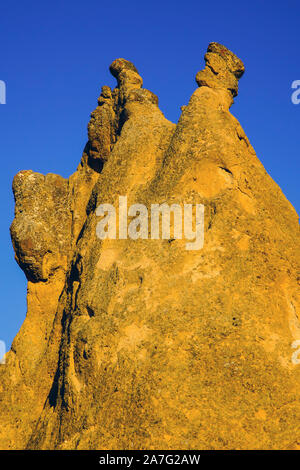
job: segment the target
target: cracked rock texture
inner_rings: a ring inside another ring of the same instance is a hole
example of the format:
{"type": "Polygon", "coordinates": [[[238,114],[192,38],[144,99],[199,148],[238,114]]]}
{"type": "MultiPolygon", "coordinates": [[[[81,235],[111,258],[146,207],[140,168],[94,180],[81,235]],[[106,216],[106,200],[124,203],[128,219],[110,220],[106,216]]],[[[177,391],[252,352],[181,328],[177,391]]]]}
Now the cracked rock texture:
{"type": "Polygon", "coordinates": [[[52,174],[44,175],[24,170],[15,177],[13,185],[16,207],[11,233],[17,261],[28,279],[27,316],[6,357],[6,364],[0,366],[0,449],[300,449],[300,364],[292,360],[292,343],[300,338],[299,268],[299,230],[297,214],[259,161],[242,128],[229,109],[238,90],[238,82],[244,71],[243,63],[223,45],[211,43],[205,56],[206,67],[196,74],[197,87],[176,125],[168,121],[159,109],[157,96],[142,87],[142,79],[133,64],[124,59],[116,59],[109,69],[118,82],[114,91],[104,85],[88,127],[88,140],[78,169],[68,180],[52,174]],[[186,251],[185,240],[99,240],[96,235],[96,208],[102,203],[118,204],[118,195],[128,195],[128,204],[141,203],[149,207],[153,203],[202,203],[205,207],[204,248],[197,251],[186,251]]]}

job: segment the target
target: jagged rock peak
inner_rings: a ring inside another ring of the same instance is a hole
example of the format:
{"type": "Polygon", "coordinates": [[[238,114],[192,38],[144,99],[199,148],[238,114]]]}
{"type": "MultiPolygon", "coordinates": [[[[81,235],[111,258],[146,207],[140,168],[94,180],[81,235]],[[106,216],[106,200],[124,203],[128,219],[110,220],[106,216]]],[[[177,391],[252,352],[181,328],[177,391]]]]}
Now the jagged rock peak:
{"type": "Polygon", "coordinates": [[[143,84],[143,81],[136,68],[131,62],[122,58],[114,60],[109,69],[112,75],[116,78],[118,83],[118,87],[123,87],[141,88],[143,84]]]}
{"type": "Polygon", "coordinates": [[[81,163],[82,166],[87,166],[100,173],[112,150],[114,145],[119,137],[123,126],[132,111],[131,103],[146,105],[153,105],[158,106],[158,99],[156,95],[147,89],[142,88],[143,81],[136,68],[130,61],[121,58],[114,60],[110,67],[110,71],[117,80],[117,87],[113,90],[108,86],[103,86],[98,101],[98,106],[91,114],[91,119],[88,125],[88,141],[85,147],[81,163]]]}
{"type": "Polygon", "coordinates": [[[198,72],[196,76],[196,81],[199,87],[206,86],[215,89],[224,89],[228,91],[231,98],[237,96],[238,92],[238,81],[242,76],[245,70],[243,62],[233,53],[227,47],[215,42],[209,44],[205,58],[206,65],[205,69],[198,72]]]}

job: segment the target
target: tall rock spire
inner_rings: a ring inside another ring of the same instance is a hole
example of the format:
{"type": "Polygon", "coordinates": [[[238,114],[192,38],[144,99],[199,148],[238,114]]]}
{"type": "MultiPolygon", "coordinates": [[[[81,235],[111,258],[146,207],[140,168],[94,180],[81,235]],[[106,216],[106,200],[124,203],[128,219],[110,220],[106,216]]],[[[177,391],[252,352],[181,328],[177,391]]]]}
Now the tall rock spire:
{"type": "Polygon", "coordinates": [[[300,340],[299,264],[299,233],[298,216],[277,185],[265,171],[238,121],[228,112],[245,67],[236,56],[222,45],[211,43],[205,56],[206,66],[196,77],[198,86],[176,125],[168,121],[159,110],[157,96],[142,87],[142,80],[134,65],[124,59],[115,60],[109,68],[117,80],[116,88],[103,87],[88,127],[88,140],[78,170],[66,180],[54,175],[43,176],[31,171],[18,173],[14,182],[16,213],[11,232],[17,260],[28,279],[28,310],[26,319],[7,356],[5,366],[0,366],[0,449],[299,449],[300,377],[296,346],[300,340]],[[99,239],[96,234],[97,221],[96,208],[103,203],[116,204],[120,196],[127,196],[128,204],[200,204],[204,205],[204,246],[201,250],[187,251],[182,239],[99,239]]]}
{"type": "Polygon", "coordinates": [[[234,54],[224,46],[215,42],[209,44],[205,58],[206,65],[204,70],[199,71],[196,76],[196,81],[199,87],[202,86],[207,86],[215,90],[225,90],[229,92],[231,98],[237,96],[238,92],[238,81],[243,75],[245,70],[243,62],[234,54]]]}

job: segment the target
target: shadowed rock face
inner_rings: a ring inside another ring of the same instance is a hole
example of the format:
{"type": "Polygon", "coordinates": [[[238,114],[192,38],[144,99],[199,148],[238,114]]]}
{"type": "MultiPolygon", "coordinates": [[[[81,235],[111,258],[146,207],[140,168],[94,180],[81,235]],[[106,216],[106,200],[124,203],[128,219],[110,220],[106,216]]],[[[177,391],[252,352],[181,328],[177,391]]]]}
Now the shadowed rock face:
{"type": "Polygon", "coordinates": [[[28,278],[28,309],[25,321],[0,369],[0,448],[9,449],[295,449],[300,447],[299,420],[300,365],[292,361],[292,343],[300,338],[298,270],[299,266],[299,238],[297,214],[257,158],[241,126],[229,111],[244,69],[242,62],[223,45],[211,43],[205,56],[206,67],[195,76],[198,86],[176,125],[169,122],[159,110],[157,96],[142,87],[142,80],[133,64],[123,59],[115,60],[109,69],[117,81],[116,89],[104,86],[88,127],[88,140],[78,170],[67,180],[51,174],[45,176],[29,171],[20,172],[15,178],[13,186],[16,202],[15,218],[11,230],[16,259],[28,278]],[[128,204],[141,203],[149,207],[153,203],[200,203],[205,205],[204,248],[198,251],[186,251],[184,240],[99,240],[96,235],[96,209],[101,202],[117,205],[119,195],[128,195],[128,204]]]}

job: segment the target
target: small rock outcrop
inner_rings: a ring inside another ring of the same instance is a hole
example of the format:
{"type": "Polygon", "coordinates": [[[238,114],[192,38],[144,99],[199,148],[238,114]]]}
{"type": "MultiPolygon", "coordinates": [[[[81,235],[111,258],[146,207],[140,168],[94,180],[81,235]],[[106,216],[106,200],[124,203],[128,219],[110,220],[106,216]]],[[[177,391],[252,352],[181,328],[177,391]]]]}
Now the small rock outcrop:
{"type": "Polygon", "coordinates": [[[176,125],[168,121],[159,109],[157,96],[142,87],[143,81],[134,65],[125,59],[116,59],[109,68],[118,83],[114,90],[104,85],[88,126],[88,140],[76,172],[68,180],[52,174],[45,175],[23,170],[15,177],[13,185],[16,207],[11,233],[17,261],[28,279],[27,316],[6,357],[6,365],[0,365],[0,449],[300,449],[300,366],[294,346],[300,338],[299,262],[300,254],[298,216],[277,185],[266,172],[239,123],[229,110],[238,92],[238,81],[244,73],[244,65],[231,51],[218,43],[210,43],[205,58],[205,68],[196,74],[197,87],[176,125]],[[188,251],[181,239],[99,239],[96,234],[98,219],[96,209],[102,202],[117,206],[119,196],[127,196],[128,204],[204,204],[204,246],[201,250],[188,251]]]}

